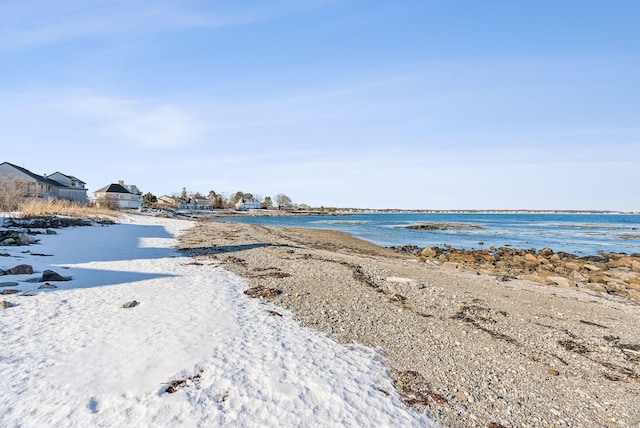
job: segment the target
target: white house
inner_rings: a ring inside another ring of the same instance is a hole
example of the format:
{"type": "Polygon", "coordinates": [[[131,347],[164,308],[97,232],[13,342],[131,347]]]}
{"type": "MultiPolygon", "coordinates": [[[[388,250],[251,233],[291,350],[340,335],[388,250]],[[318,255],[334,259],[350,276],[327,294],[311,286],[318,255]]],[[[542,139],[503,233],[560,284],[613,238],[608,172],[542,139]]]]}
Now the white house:
{"type": "Polygon", "coordinates": [[[41,198],[54,198],[70,200],[82,204],[86,203],[87,195],[86,183],[74,177],[57,172],[48,176],[35,174],[26,169],[7,162],[0,163],[0,176],[8,180],[17,182],[22,188],[24,197],[41,198]]]}
{"type": "Polygon", "coordinates": [[[121,179],[117,184],[113,183],[95,191],[94,194],[94,198],[99,205],[100,200],[106,198],[117,201],[120,208],[136,209],[141,208],[142,202],[142,197],[141,193],[135,185],[125,185],[121,179]],[[134,190],[138,193],[133,193],[130,189],[134,190]]]}
{"type": "Polygon", "coordinates": [[[238,210],[248,210],[261,209],[263,204],[259,201],[254,199],[241,199],[235,204],[235,208],[238,210]]]}

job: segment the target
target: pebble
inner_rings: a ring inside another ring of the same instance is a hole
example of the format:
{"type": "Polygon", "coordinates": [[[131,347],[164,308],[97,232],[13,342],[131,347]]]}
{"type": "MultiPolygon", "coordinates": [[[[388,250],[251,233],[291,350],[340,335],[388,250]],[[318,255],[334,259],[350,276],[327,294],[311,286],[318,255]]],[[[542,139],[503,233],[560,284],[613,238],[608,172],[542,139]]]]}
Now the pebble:
{"type": "Polygon", "coordinates": [[[262,246],[238,253],[247,266],[229,264],[226,268],[242,276],[255,268],[278,268],[292,277],[273,280],[273,285],[284,292],[272,302],[292,311],[301,324],[332,334],[342,343],[356,342],[380,348],[385,362],[393,370],[393,364],[417,371],[425,377],[433,391],[450,400],[450,405],[429,400],[419,411],[426,411],[442,426],[486,426],[491,422],[504,426],[606,426],[613,417],[619,426],[637,426],[640,418],[636,395],[628,393],[640,389],[640,379],[617,374],[623,381],[610,381],[603,377],[603,372],[613,372],[602,364],[627,367],[639,375],[640,367],[629,362],[616,344],[640,344],[637,333],[640,329],[639,308],[621,301],[596,298],[574,290],[541,285],[515,279],[503,283],[488,276],[405,262],[401,259],[386,259],[364,244],[360,247],[349,238],[339,238],[340,252],[332,252],[334,247],[314,249],[315,236],[323,237],[326,231],[289,231],[279,228],[277,240],[267,227],[212,222],[195,228],[182,237],[193,235],[193,247],[277,242],[281,245],[294,245],[311,258],[294,258],[281,247],[262,246]],[[402,293],[406,299],[401,308],[386,293],[383,280],[389,277],[411,278],[430,287],[423,289],[416,288],[402,293]],[[589,353],[581,354],[572,350],[573,343],[584,346],[589,353]],[[233,238],[222,238],[228,227],[237,230],[233,238]],[[354,278],[354,266],[370,285],[354,278]],[[608,329],[579,321],[592,320],[608,329]],[[549,405],[562,403],[562,411],[549,405]],[[617,337],[616,341],[606,341],[604,336],[617,337]],[[467,409],[474,409],[473,418],[467,409]]]}

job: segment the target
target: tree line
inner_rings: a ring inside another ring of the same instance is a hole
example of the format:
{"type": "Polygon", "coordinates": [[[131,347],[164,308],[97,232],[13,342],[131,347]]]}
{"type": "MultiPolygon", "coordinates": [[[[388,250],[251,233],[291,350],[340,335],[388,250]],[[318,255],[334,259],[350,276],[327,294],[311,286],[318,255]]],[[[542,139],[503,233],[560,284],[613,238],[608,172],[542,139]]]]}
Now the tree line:
{"type": "MultiPolygon", "coordinates": [[[[172,197],[188,201],[193,199],[206,200],[213,209],[235,209],[239,203],[250,204],[254,206],[258,206],[263,209],[269,209],[288,208],[292,206],[293,202],[290,197],[284,194],[280,193],[272,197],[255,194],[242,191],[238,191],[230,195],[223,192],[219,193],[212,190],[205,195],[197,191],[192,193],[183,187],[181,192],[172,194],[172,197]]],[[[147,191],[142,197],[142,203],[143,207],[155,207],[158,203],[158,197],[147,191]]]]}

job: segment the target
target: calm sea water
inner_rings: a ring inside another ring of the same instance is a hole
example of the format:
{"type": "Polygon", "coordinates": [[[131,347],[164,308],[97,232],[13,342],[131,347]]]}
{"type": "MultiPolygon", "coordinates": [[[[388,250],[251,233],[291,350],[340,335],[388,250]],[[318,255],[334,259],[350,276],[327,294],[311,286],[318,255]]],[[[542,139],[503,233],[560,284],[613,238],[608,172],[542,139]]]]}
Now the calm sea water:
{"type": "Polygon", "coordinates": [[[266,225],[328,229],[340,231],[385,247],[393,246],[414,245],[421,247],[450,245],[465,249],[507,246],[523,249],[551,247],[556,252],[561,251],[582,255],[595,255],[601,252],[612,253],[640,253],[640,215],[622,214],[438,214],[364,214],[340,216],[284,216],[278,217],[252,216],[222,219],[215,221],[230,221],[266,225]],[[446,230],[412,230],[403,228],[407,225],[434,223],[454,226],[446,230]]]}

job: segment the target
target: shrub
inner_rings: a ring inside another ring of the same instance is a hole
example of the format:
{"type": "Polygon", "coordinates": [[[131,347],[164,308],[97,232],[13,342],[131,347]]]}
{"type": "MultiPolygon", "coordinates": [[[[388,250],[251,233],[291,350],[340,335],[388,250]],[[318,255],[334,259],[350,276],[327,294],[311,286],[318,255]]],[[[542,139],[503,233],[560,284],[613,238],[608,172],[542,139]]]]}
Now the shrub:
{"type": "Polygon", "coordinates": [[[22,217],[31,217],[44,216],[63,215],[72,217],[83,218],[99,215],[117,216],[120,213],[101,206],[96,206],[90,203],[85,205],[81,205],[76,202],[58,199],[40,199],[30,198],[22,200],[17,209],[22,217]]]}
{"type": "Polygon", "coordinates": [[[0,177],[0,211],[17,211],[20,204],[24,198],[23,183],[18,180],[6,177],[0,177]]]}

